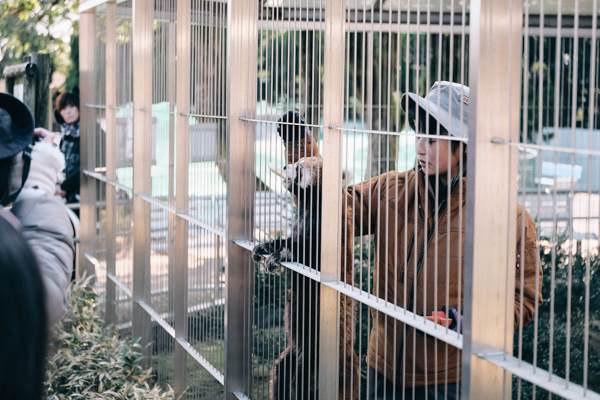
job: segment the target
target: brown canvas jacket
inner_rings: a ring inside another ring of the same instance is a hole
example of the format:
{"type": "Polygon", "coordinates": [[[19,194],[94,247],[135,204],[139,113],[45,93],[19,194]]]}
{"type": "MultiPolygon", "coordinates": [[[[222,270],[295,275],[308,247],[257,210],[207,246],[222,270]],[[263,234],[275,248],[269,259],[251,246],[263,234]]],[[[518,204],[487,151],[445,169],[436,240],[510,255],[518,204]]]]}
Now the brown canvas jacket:
{"type": "MultiPolygon", "coordinates": [[[[435,188],[426,189],[423,172],[410,170],[402,173],[391,172],[347,188],[346,199],[353,209],[355,236],[373,234],[376,251],[373,274],[372,292],[379,297],[421,315],[428,315],[446,305],[462,310],[464,278],[463,273],[465,232],[466,178],[456,179],[449,200],[439,204],[437,223],[435,216],[435,188]],[[414,275],[421,258],[417,280],[414,275]]],[[[423,334],[373,309],[373,325],[369,340],[367,363],[390,381],[407,387],[429,385],[444,381],[449,382],[460,381],[460,355],[458,350],[423,334]]],[[[536,248],[536,228],[532,217],[518,204],[517,215],[517,254],[521,254],[521,222],[525,224],[524,254],[514,262],[524,269],[523,302],[523,325],[529,323],[533,317],[535,306],[535,271],[538,260],[536,248]]],[[[515,330],[520,320],[520,269],[517,268],[515,290],[515,330]]],[[[539,269],[539,303],[542,304],[541,287],[542,273],[539,269]]],[[[447,189],[438,198],[447,199],[447,189]]]]}

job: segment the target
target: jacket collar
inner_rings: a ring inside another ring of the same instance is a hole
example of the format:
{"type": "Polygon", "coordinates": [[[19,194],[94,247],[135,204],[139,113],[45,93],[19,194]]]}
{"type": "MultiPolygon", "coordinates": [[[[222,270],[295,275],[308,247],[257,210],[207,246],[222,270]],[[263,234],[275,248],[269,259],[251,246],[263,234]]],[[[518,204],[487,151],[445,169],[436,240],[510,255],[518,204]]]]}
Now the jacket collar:
{"type": "MultiPolygon", "coordinates": [[[[447,201],[446,196],[447,186],[445,189],[439,188],[438,196],[441,196],[442,201],[436,201],[435,193],[435,189],[425,175],[421,167],[417,166],[416,175],[418,183],[418,189],[419,213],[424,220],[423,210],[425,210],[425,193],[428,193],[427,206],[430,212],[428,213],[430,218],[434,209],[438,209],[447,201]]],[[[457,207],[460,200],[460,194],[461,180],[462,182],[462,203],[465,204],[466,200],[466,177],[457,177],[452,179],[450,183],[451,187],[450,202],[452,208],[457,207]]]]}

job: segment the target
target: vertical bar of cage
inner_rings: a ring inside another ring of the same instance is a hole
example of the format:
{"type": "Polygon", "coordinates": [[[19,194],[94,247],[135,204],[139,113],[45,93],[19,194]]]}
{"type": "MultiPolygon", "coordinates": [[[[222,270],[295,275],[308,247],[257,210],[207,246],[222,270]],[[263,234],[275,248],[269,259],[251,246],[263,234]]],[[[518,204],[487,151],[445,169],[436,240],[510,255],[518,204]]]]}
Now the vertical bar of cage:
{"type": "MultiPolygon", "coordinates": [[[[167,91],[169,105],[168,124],[168,201],[169,207],[175,207],[175,161],[176,121],[177,117],[175,113],[177,101],[176,94],[176,76],[177,72],[176,67],[176,53],[177,14],[173,17],[169,18],[168,39],[168,50],[167,75],[168,82],[167,91]]],[[[168,298],[169,304],[168,308],[169,312],[174,312],[174,296],[175,290],[174,285],[176,264],[174,257],[169,256],[168,263],[168,298]]],[[[175,215],[169,211],[168,216],[168,241],[167,250],[169,255],[175,254],[175,215]]],[[[177,0],[172,0],[172,3],[176,8],[177,0]]]]}
{"type": "MultiPolygon", "coordinates": [[[[96,34],[95,29],[95,9],[90,9],[80,14],[80,41],[82,45],[79,57],[79,69],[81,85],[80,92],[80,104],[84,105],[80,109],[81,129],[90,134],[81,135],[80,139],[81,157],[80,165],[81,171],[95,169],[95,135],[91,134],[95,131],[95,109],[85,106],[85,104],[94,104],[96,90],[95,41],[96,34]]],[[[94,266],[87,260],[86,254],[95,254],[96,243],[96,179],[81,173],[80,200],[80,239],[79,266],[86,266],[87,276],[95,274],[94,266]]]]}
{"type": "MultiPolygon", "coordinates": [[[[585,263],[585,279],[586,285],[585,289],[584,330],[584,352],[583,361],[584,365],[583,378],[584,397],[587,393],[588,388],[589,358],[590,313],[590,266],[592,249],[590,243],[591,209],[592,173],[588,174],[588,221],[586,225],[587,229],[587,253],[585,263]]],[[[597,27],[597,19],[593,17],[590,57],[590,67],[589,71],[590,77],[589,86],[590,90],[589,93],[593,93],[596,89],[596,65],[597,59],[596,55],[597,27]]],[[[590,96],[588,116],[589,116],[589,148],[593,148],[593,134],[595,119],[595,95],[590,96]]],[[[593,0],[593,10],[592,15],[598,15],[598,7],[597,0],[593,0]]],[[[588,169],[592,172],[592,156],[588,157],[588,169]]]]}
{"type": "Polygon", "coordinates": [[[152,348],[147,346],[151,339],[151,319],[148,313],[140,306],[141,302],[150,304],[150,264],[150,241],[151,207],[149,203],[139,197],[140,194],[150,195],[152,187],[151,176],[152,140],[148,140],[148,132],[152,132],[152,85],[153,15],[153,0],[133,0],[133,19],[133,82],[133,216],[133,318],[132,331],[134,337],[140,337],[144,356],[144,364],[149,367],[152,348]]]}
{"type": "MultiPolygon", "coordinates": [[[[110,0],[106,7],[106,45],[105,58],[106,68],[105,72],[106,120],[105,152],[106,158],[106,180],[116,181],[116,115],[117,93],[116,42],[116,0],[110,0]]],[[[106,265],[107,273],[115,275],[116,269],[116,188],[112,185],[105,185],[106,195],[106,240],[106,265]]],[[[111,324],[115,322],[116,292],[115,283],[110,279],[106,279],[106,298],[105,302],[106,308],[105,318],[107,323],[111,324]]]]}
{"type": "MultiPolygon", "coordinates": [[[[190,111],[191,27],[191,0],[177,0],[176,53],[177,60],[175,73],[177,114],[176,119],[175,155],[176,159],[176,193],[175,204],[178,214],[187,214],[189,210],[189,119],[188,115],[190,111]]],[[[188,337],[188,322],[187,311],[188,289],[188,221],[179,217],[175,217],[175,235],[174,240],[175,254],[169,257],[174,256],[173,307],[176,342],[174,353],[174,388],[176,396],[185,396],[187,371],[187,351],[180,345],[179,341],[186,341],[188,337]]]]}
{"type": "MultiPolygon", "coordinates": [[[[323,205],[328,205],[328,212],[322,212],[321,261],[321,282],[339,281],[338,272],[341,253],[341,189],[340,172],[342,131],[330,129],[332,125],[343,126],[345,27],[345,18],[346,4],[345,0],[332,0],[325,3],[325,40],[323,132],[324,136],[323,151],[323,205]]],[[[321,284],[320,291],[319,371],[319,397],[325,399],[338,399],[339,365],[339,319],[339,292],[327,286],[321,284]]]]}
{"type": "Polygon", "coordinates": [[[516,185],[512,184],[516,180],[517,170],[513,150],[507,146],[491,144],[491,139],[497,137],[507,141],[512,133],[519,132],[522,34],[522,2],[518,0],[480,0],[471,2],[470,57],[469,71],[470,97],[468,170],[466,222],[465,263],[464,271],[465,281],[464,303],[465,309],[462,397],[468,399],[502,399],[511,392],[511,376],[505,370],[479,358],[489,353],[511,351],[514,314],[506,311],[514,308],[514,296],[507,288],[514,287],[516,247],[516,218],[509,218],[509,212],[516,210],[516,185]],[[506,286],[497,284],[506,280],[506,286]],[[504,14],[506,18],[494,18],[504,14]],[[510,171],[510,174],[496,171],[510,171]],[[509,201],[505,201],[507,192],[509,201]]]}
{"type": "Polygon", "coordinates": [[[228,261],[225,267],[225,398],[233,400],[236,392],[250,393],[251,389],[251,366],[252,304],[251,299],[253,291],[248,251],[232,242],[234,240],[253,240],[252,234],[254,222],[254,196],[247,195],[254,186],[248,177],[254,177],[254,143],[256,124],[248,124],[238,118],[254,114],[256,103],[255,92],[256,84],[255,77],[257,58],[255,43],[257,39],[256,18],[255,10],[258,5],[256,1],[240,0],[232,0],[228,2],[227,17],[227,76],[226,103],[227,125],[227,249],[228,261]],[[254,66],[254,71],[249,71],[249,66],[254,66]]]}
{"type": "MultiPolygon", "coordinates": [[[[569,225],[569,241],[568,264],[567,308],[566,333],[566,341],[565,362],[566,360],[565,375],[567,389],[570,383],[571,371],[571,358],[572,322],[572,295],[573,267],[575,255],[571,249],[574,240],[573,213],[573,203],[575,191],[575,185],[571,184],[570,196],[569,225]]],[[[576,139],[577,116],[578,104],[577,104],[579,61],[579,1],[575,1],[574,16],[574,28],[572,66],[572,78],[571,117],[571,148],[575,149],[576,139]]],[[[574,180],[573,173],[575,161],[575,153],[571,151],[571,181],[574,180]]],[[[584,343],[588,339],[584,337],[584,343]]],[[[577,244],[574,248],[577,249],[577,244]]]]}
{"type": "MultiPolygon", "coordinates": [[[[555,244],[557,240],[557,211],[556,207],[557,191],[557,185],[553,185],[553,192],[552,197],[554,205],[553,210],[553,219],[551,261],[551,281],[550,304],[550,314],[549,323],[550,327],[549,338],[548,370],[553,372],[554,354],[555,296],[556,268],[557,253],[555,244]]],[[[557,29],[555,45],[555,61],[554,92],[554,109],[553,122],[555,143],[558,143],[559,112],[561,77],[561,50],[562,34],[561,30],[562,26],[562,1],[559,0],[557,5],[558,9],[557,18],[557,29]]],[[[558,162],[558,153],[554,151],[554,180],[556,180],[556,166],[558,162]]],[[[552,376],[550,376],[548,381],[552,380],[552,376]]]]}
{"type": "MultiPolygon", "coordinates": [[[[529,100],[528,96],[529,90],[529,78],[528,74],[529,56],[529,8],[526,7],[524,14],[523,39],[523,69],[522,112],[522,142],[526,143],[528,135],[529,105],[529,100]]],[[[517,345],[517,357],[520,365],[522,360],[523,352],[523,324],[524,290],[524,276],[525,268],[521,268],[519,272],[519,279],[520,283],[519,290],[519,323],[517,345]]],[[[519,156],[518,164],[522,167],[523,175],[520,183],[523,187],[516,190],[521,193],[522,204],[525,205],[527,196],[526,174],[527,174],[525,158],[525,153],[523,153],[523,159],[519,156]]],[[[521,233],[521,242],[517,252],[517,256],[524,261],[525,235],[525,218],[521,218],[521,224],[517,226],[517,230],[521,233]]],[[[521,398],[522,381],[519,377],[517,384],[517,397],[521,398]]],[[[506,313],[510,312],[507,308],[506,313]]],[[[516,141],[517,139],[509,138],[516,141]]]]}
{"type": "MultiPolygon", "coordinates": [[[[538,62],[540,66],[537,84],[538,96],[538,115],[537,119],[538,133],[538,143],[542,143],[543,113],[544,83],[544,70],[541,65],[544,60],[545,38],[544,33],[544,29],[540,30],[538,53],[538,62]]],[[[535,367],[538,363],[538,343],[539,321],[539,303],[540,283],[539,278],[542,266],[540,262],[536,262],[535,291],[535,308],[534,312],[533,359],[532,363],[535,367]]],[[[540,180],[537,186],[537,195],[536,226],[541,227],[541,193],[542,185],[540,180]]],[[[541,178],[542,164],[542,152],[540,152],[537,163],[538,173],[537,179],[541,178]]],[[[544,28],[544,3],[540,3],[540,27],[544,28]]],[[[536,240],[537,244],[536,249],[539,253],[540,245],[540,239],[541,229],[537,229],[536,236],[536,240]]],[[[533,391],[535,400],[536,389],[535,385],[533,391]]]]}

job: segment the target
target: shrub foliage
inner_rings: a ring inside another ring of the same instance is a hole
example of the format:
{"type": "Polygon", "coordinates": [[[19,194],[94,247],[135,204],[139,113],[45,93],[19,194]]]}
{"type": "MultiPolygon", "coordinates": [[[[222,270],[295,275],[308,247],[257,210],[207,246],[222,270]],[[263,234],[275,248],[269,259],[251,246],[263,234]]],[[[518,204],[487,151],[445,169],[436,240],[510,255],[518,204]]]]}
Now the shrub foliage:
{"type": "MultiPolygon", "coordinates": [[[[518,329],[514,337],[514,356],[518,358],[520,349],[522,360],[532,364],[535,357],[537,366],[546,370],[552,369],[553,373],[562,378],[568,377],[570,381],[580,385],[584,384],[584,375],[587,371],[587,388],[600,393],[600,281],[596,275],[600,272],[600,256],[596,255],[597,249],[589,249],[589,256],[583,257],[581,251],[574,255],[567,252],[568,247],[564,245],[566,237],[558,237],[554,249],[540,247],[540,258],[543,275],[542,291],[543,303],[539,308],[537,318],[538,322],[537,337],[535,330],[536,325],[533,321],[523,329],[521,342],[518,329]],[[587,328],[589,345],[586,355],[584,345],[587,328]]],[[[540,388],[535,388],[529,383],[514,378],[513,387],[513,398],[534,399],[534,389],[537,398],[549,398],[548,392],[540,388]]],[[[552,398],[560,398],[553,394],[552,398]]]]}
{"type": "Polygon", "coordinates": [[[97,296],[90,286],[90,277],[73,284],[68,299],[68,310],[61,322],[54,327],[54,337],[50,347],[47,370],[47,400],[70,399],[139,399],[161,400],[174,399],[173,390],[163,391],[152,383],[151,369],[144,369],[140,362],[143,358],[140,349],[139,339],[131,340],[120,338],[116,328],[108,326],[99,318],[97,296]]]}

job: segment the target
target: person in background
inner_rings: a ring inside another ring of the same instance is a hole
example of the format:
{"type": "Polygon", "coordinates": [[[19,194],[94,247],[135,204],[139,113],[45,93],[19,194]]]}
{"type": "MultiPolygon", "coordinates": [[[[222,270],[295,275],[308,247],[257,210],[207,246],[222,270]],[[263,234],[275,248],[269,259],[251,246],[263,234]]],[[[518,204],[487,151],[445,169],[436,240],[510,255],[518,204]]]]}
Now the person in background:
{"type": "Polygon", "coordinates": [[[79,203],[80,175],[80,127],[79,90],[76,86],[73,90],[61,94],[57,97],[56,104],[55,117],[57,121],[61,126],[62,138],[60,142],[60,150],[64,154],[66,163],[64,171],[64,179],[61,183],[56,185],[56,194],[66,199],[67,203],[79,203]]]}
{"type": "Polygon", "coordinates": [[[30,246],[18,230],[19,221],[7,211],[1,211],[0,216],[0,318],[2,324],[0,331],[0,397],[4,399],[21,400],[39,400],[43,398],[48,335],[44,285],[35,256],[30,246]],[[11,218],[15,226],[10,223],[11,218]]]}
{"type": "MultiPolygon", "coordinates": [[[[45,291],[47,322],[50,327],[60,320],[66,311],[66,303],[67,291],[70,280],[74,256],[73,229],[65,207],[60,198],[54,195],[57,174],[64,168],[64,158],[59,149],[53,146],[53,134],[42,128],[34,129],[34,120],[26,105],[9,94],[0,93],[0,212],[5,216],[12,217],[19,222],[21,233],[34,253],[40,270],[45,291]],[[32,145],[36,135],[39,141],[32,145]]],[[[10,239],[0,234],[0,241],[4,243],[10,239]]]]}

